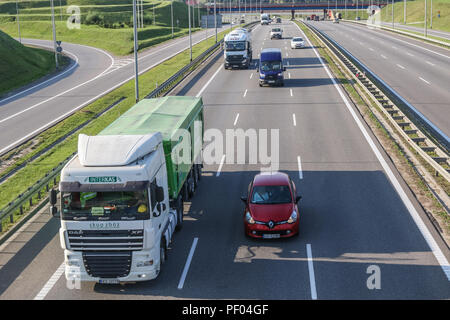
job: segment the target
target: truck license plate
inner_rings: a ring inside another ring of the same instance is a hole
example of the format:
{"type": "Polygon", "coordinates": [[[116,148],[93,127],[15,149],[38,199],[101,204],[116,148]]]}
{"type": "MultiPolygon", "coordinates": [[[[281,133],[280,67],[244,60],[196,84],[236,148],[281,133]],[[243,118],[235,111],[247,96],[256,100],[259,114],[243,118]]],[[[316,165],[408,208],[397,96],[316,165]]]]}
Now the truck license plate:
{"type": "Polygon", "coordinates": [[[101,284],[118,284],[121,282],[117,279],[100,279],[99,282],[101,284]]]}
{"type": "Polygon", "coordinates": [[[263,238],[268,239],[280,238],[280,234],[263,234],[263,238]]]}

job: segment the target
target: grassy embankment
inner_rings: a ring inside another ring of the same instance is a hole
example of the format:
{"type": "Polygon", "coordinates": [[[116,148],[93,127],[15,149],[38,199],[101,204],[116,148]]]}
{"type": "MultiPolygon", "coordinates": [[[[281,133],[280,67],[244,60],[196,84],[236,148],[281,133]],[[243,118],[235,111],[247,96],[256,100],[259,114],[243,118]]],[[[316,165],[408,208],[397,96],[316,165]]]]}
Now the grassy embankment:
{"type": "MultiPolygon", "coordinates": [[[[129,1],[123,0],[61,0],[62,7],[59,7],[59,1],[55,1],[55,18],[57,39],[66,42],[77,43],[97,47],[108,51],[118,56],[127,55],[133,52],[132,6],[129,1]],[[71,5],[76,5],[80,7],[81,29],[67,29],[67,21],[71,15],[66,9],[71,5]]],[[[144,28],[139,29],[138,34],[140,51],[145,48],[172,39],[170,1],[152,0],[144,0],[144,28]]],[[[52,39],[51,11],[48,0],[36,0],[19,2],[20,22],[22,37],[45,39],[52,39]]],[[[14,37],[18,36],[15,1],[4,1],[0,2],[0,29],[14,37]]],[[[174,36],[178,37],[188,33],[187,7],[183,2],[173,1],[174,19],[174,36]]],[[[198,30],[198,12],[196,8],[195,13],[194,31],[198,30]]],[[[201,10],[200,15],[205,14],[204,10],[201,10]]]]}

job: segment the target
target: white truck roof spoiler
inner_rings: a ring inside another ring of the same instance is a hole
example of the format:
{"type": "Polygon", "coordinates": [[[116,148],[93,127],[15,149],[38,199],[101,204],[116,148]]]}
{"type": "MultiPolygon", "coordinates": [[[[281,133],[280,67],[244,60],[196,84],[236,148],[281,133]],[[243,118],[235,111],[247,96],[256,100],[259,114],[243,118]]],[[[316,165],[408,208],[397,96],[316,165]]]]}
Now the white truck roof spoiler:
{"type": "Polygon", "coordinates": [[[153,152],[162,141],[162,134],[158,132],[153,134],[143,135],[107,135],[89,136],[84,134],[80,134],[78,140],[78,156],[81,165],[86,166],[125,166],[153,152]]]}

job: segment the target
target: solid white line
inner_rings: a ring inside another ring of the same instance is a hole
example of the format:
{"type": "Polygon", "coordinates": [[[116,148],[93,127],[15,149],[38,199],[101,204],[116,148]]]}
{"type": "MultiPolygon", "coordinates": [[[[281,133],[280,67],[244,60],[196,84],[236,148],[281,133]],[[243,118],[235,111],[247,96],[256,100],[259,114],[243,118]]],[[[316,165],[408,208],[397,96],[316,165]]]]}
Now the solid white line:
{"type": "Polygon", "coordinates": [[[296,117],[295,113],[291,116],[293,116],[293,125],[296,126],[296,117]]]}
{"type": "Polygon", "coordinates": [[[248,89],[246,89],[243,95],[243,97],[247,97],[246,96],[248,89]]]}
{"type": "Polygon", "coordinates": [[[40,291],[34,298],[34,300],[43,300],[53,287],[65,271],[65,263],[63,262],[51,277],[40,291]]]}
{"type": "Polygon", "coordinates": [[[312,255],[311,244],[307,244],[306,246],[307,252],[308,266],[310,283],[311,295],[312,300],[317,300],[317,292],[316,287],[314,270],[313,261],[312,255]]]}
{"type": "Polygon", "coordinates": [[[13,95],[8,97],[1,100],[0,99],[0,104],[2,104],[5,102],[25,93],[32,90],[44,85],[68,73],[78,66],[78,57],[74,54],[67,51],[64,51],[67,53],[71,55],[75,58],[75,62],[73,66],[66,70],[62,73],[55,76],[47,80],[27,89],[19,92],[13,95]]]}
{"type": "Polygon", "coordinates": [[[303,178],[302,167],[301,162],[301,158],[299,155],[297,158],[298,165],[299,177],[300,180],[304,179],[303,178]]]}
{"type": "Polygon", "coordinates": [[[418,78],[420,79],[425,82],[425,83],[430,84],[430,82],[426,80],[421,77],[418,78]]]}
{"type": "Polygon", "coordinates": [[[201,96],[204,91],[212,81],[215,77],[223,68],[223,64],[221,64],[214,74],[212,76],[207,82],[201,89],[196,96],[197,98],[201,96]]]}
{"type": "Polygon", "coordinates": [[[290,96],[292,97],[293,96],[293,92],[291,88],[290,90],[290,96]]]}
{"type": "Polygon", "coordinates": [[[225,160],[225,155],[223,155],[219,166],[218,170],[216,174],[216,177],[220,176],[221,171],[225,160]]]}
{"type": "Polygon", "coordinates": [[[184,285],[184,284],[187,274],[188,271],[197,245],[198,239],[199,238],[195,237],[188,256],[183,272],[178,285],[178,289],[182,289],[184,285]]]}
{"type": "MultiPolygon", "coordinates": [[[[389,166],[383,157],[365,128],[353,109],[352,108],[349,102],[336,81],[322,59],[317,52],[315,48],[312,48],[324,69],[333,83],[335,88],[336,89],[366,140],[372,150],[380,163],[388,178],[407,209],[409,213],[428,245],[449,281],[450,281],[450,265],[428,229],[422,220],[419,214],[408,197],[389,166]]],[[[308,41],[311,47],[312,45],[308,38],[304,35],[308,41]]],[[[297,26],[303,34],[304,34],[298,25],[297,26]]]]}
{"type": "Polygon", "coordinates": [[[233,125],[236,126],[239,116],[239,113],[237,113],[235,120],[233,125]]]}
{"type": "Polygon", "coordinates": [[[401,65],[397,64],[398,67],[402,69],[404,69],[406,68],[401,65]]]}

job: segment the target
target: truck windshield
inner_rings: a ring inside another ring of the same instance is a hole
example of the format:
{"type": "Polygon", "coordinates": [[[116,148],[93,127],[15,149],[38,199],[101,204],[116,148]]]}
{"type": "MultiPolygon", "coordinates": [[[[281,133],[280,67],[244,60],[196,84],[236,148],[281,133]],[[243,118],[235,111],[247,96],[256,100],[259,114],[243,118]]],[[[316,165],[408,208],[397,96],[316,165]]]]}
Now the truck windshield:
{"type": "Polygon", "coordinates": [[[291,193],[288,185],[275,185],[273,186],[254,186],[251,201],[252,204],[284,204],[293,202],[292,201],[291,193]]]}
{"type": "Polygon", "coordinates": [[[62,201],[62,220],[68,220],[140,220],[149,219],[149,210],[148,193],[146,189],[141,191],[95,192],[63,192],[61,197],[62,201]]]}
{"type": "Polygon", "coordinates": [[[225,43],[225,50],[228,51],[244,51],[245,49],[245,41],[228,41],[226,42],[225,43]]]}
{"type": "Polygon", "coordinates": [[[282,69],[281,61],[264,61],[260,63],[262,64],[261,65],[260,69],[263,71],[278,71],[282,69]]]}

